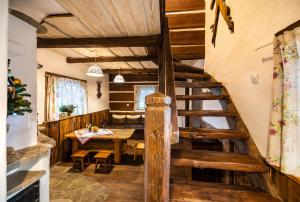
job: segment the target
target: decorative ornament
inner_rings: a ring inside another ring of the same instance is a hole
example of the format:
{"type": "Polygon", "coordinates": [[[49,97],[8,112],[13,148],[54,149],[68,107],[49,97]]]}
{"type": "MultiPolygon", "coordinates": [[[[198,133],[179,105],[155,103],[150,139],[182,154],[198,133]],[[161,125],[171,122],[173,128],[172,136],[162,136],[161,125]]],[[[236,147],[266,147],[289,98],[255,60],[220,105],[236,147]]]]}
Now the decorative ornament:
{"type": "Polygon", "coordinates": [[[101,81],[97,81],[97,98],[100,99],[102,95],[101,90],[101,86],[102,82],[101,81]]]}
{"type": "Polygon", "coordinates": [[[21,80],[16,78],[13,80],[13,83],[16,85],[21,85],[21,80]]]}
{"type": "Polygon", "coordinates": [[[213,33],[212,40],[212,44],[215,46],[217,31],[219,17],[220,11],[224,19],[227,24],[229,29],[233,34],[234,30],[234,23],[230,15],[230,8],[226,5],[225,0],[212,0],[211,2],[210,9],[213,10],[215,4],[216,4],[215,11],[215,20],[213,25],[211,25],[210,29],[211,29],[213,33]]]}

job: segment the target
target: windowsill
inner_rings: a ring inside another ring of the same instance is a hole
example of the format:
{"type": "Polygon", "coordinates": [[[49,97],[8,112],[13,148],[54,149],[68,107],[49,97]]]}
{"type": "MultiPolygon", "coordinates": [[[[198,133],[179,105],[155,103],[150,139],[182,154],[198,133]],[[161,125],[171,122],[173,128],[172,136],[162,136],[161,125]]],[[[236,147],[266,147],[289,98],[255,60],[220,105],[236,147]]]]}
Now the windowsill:
{"type": "Polygon", "coordinates": [[[300,177],[297,177],[292,175],[286,174],[282,172],[281,171],[279,167],[274,166],[270,164],[266,161],[265,162],[268,166],[273,168],[277,171],[281,173],[283,175],[284,175],[299,185],[300,185],[300,177]]]}

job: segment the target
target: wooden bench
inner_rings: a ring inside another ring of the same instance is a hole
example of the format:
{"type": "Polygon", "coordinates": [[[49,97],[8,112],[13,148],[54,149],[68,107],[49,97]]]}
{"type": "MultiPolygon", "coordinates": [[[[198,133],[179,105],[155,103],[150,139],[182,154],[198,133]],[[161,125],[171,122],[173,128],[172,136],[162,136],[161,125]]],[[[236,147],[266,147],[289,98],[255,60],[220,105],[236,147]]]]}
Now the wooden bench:
{"type": "Polygon", "coordinates": [[[105,171],[107,171],[108,165],[109,162],[110,166],[112,166],[112,157],[113,151],[109,150],[101,150],[101,151],[97,153],[94,157],[96,161],[95,168],[95,172],[99,171],[98,170],[98,166],[99,164],[101,168],[103,163],[105,166],[105,171]]]}
{"type": "Polygon", "coordinates": [[[81,171],[83,172],[85,167],[85,163],[84,161],[87,156],[87,162],[88,166],[90,163],[89,156],[88,158],[89,151],[87,150],[79,150],[75,152],[74,152],[71,157],[72,157],[73,163],[73,170],[75,171],[76,162],[77,163],[79,163],[81,167],[81,171]]]}
{"type": "Polygon", "coordinates": [[[134,161],[136,158],[136,156],[141,155],[142,155],[143,159],[144,162],[144,152],[145,154],[144,149],[145,151],[144,147],[144,143],[137,143],[135,147],[134,157],[134,161]]]}

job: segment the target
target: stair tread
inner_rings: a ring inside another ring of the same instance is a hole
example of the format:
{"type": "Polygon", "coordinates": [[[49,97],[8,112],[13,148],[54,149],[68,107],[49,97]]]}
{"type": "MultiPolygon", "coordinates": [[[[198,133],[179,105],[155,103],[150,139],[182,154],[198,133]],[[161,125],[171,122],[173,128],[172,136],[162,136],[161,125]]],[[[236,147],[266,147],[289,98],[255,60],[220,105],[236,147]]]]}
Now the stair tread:
{"type": "Polygon", "coordinates": [[[195,81],[191,82],[185,81],[176,81],[175,84],[176,87],[180,87],[195,88],[207,88],[222,87],[222,84],[219,82],[214,82],[208,81],[210,82],[200,81],[195,81]]]}
{"type": "Polygon", "coordinates": [[[268,193],[242,186],[227,185],[218,183],[196,182],[192,182],[188,184],[172,184],[170,187],[170,197],[171,201],[213,201],[236,202],[247,201],[264,202],[279,202],[279,200],[273,197],[268,193]]]}
{"type": "Polygon", "coordinates": [[[178,112],[178,116],[211,116],[228,117],[236,117],[237,115],[236,113],[232,111],[220,110],[177,110],[178,112]]]}
{"type": "Polygon", "coordinates": [[[204,70],[201,68],[196,67],[189,65],[178,62],[173,61],[175,62],[173,62],[175,72],[182,72],[180,71],[189,72],[195,72],[204,73],[204,70]]]}
{"type": "Polygon", "coordinates": [[[257,172],[261,173],[268,171],[262,161],[254,158],[248,155],[244,154],[225,152],[210,151],[202,150],[177,150],[172,150],[172,155],[171,164],[178,166],[185,166],[199,168],[208,168],[226,170],[240,171],[249,172],[257,172]]]}
{"type": "Polygon", "coordinates": [[[227,95],[215,95],[208,93],[202,93],[204,94],[196,95],[176,95],[176,99],[179,100],[222,100],[229,99],[229,96],[227,95]]]}
{"type": "Polygon", "coordinates": [[[204,138],[211,139],[247,139],[248,137],[247,135],[242,133],[238,130],[226,129],[215,129],[197,128],[193,128],[189,127],[191,128],[181,128],[179,129],[180,135],[180,137],[196,139],[204,138]]]}
{"type": "Polygon", "coordinates": [[[203,73],[197,73],[181,72],[174,72],[174,76],[177,78],[193,79],[207,79],[211,78],[211,76],[207,74],[203,73]]]}

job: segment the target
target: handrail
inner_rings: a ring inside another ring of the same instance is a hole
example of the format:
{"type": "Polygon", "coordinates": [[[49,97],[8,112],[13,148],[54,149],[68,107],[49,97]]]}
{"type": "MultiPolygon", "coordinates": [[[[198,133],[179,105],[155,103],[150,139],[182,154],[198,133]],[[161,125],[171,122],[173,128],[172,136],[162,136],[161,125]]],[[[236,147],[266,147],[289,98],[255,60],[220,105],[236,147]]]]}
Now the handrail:
{"type": "Polygon", "coordinates": [[[163,93],[171,97],[171,119],[172,129],[171,144],[174,144],[179,142],[179,130],[177,116],[176,96],[175,89],[175,82],[174,69],[172,52],[170,39],[170,35],[168,23],[168,19],[166,18],[165,17],[165,21],[163,33],[163,37],[162,46],[160,52],[162,54],[160,58],[161,58],[162,62],[160,64],[160,68],[159,83],[160,87],[159,88],[161,93],[163,93]]]}

